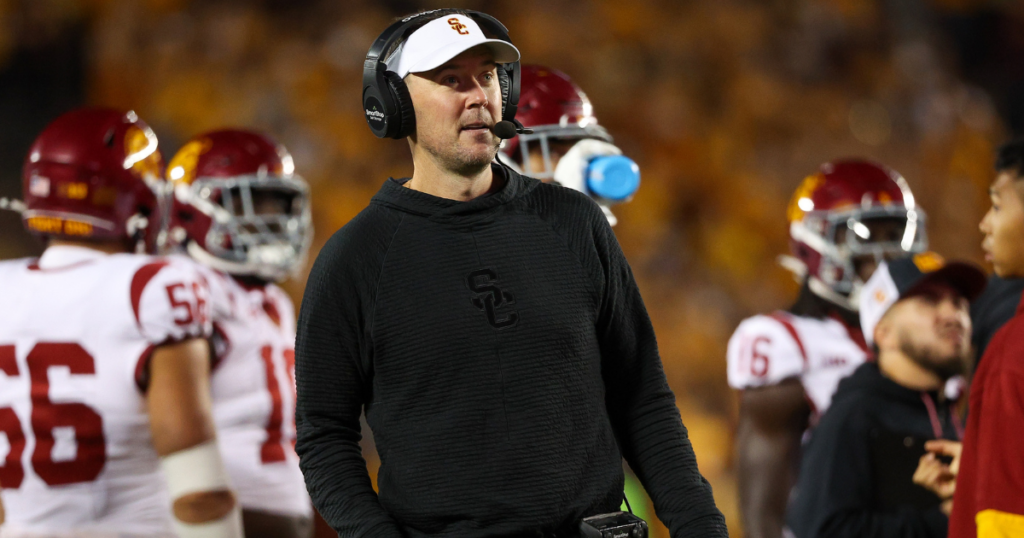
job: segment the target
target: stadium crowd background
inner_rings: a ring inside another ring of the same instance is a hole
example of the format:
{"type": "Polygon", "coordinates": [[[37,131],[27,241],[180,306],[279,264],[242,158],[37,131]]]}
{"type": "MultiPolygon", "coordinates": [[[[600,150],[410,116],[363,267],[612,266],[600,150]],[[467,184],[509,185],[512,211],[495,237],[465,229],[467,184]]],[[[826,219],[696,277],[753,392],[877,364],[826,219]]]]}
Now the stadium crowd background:
{"type": "MultiPolygon", "coordinates": [[[[316,234],[313,255],[330,235],[363,208],[387,176],[409,176],[412,166],[405,142],[377,140],[366,127],[360,107],[360,66],[369,44],[393,17],[427,8],[460,7],[483,10],[505,22],[526,63],[540,63],[568,72],[591,97],[597,117],[642,169],[642,186],[632,203],[618,207],[616,234],[633,268],[657,332],[664,364],[701,465],[734,536],[740,536],[732,449],[736,398],[725,382],[725,344],[739,320],[754,313],[787,306],[798,287],[775,259],[787,250],[786,204],[799,181],[826,160],[847,156],[871,157],[902,172],[927,212],[931,247],[944,255],[982,262],[977,224],[986,208],[994,147],[1024,127],[1024,2],[991,0],[629,0],[518,0],[426,2],[391,0],[0,0],[0,197],[20,194],[20,164],[33,137],[55,116],[82,103],[135,109],[156,130],[167,158],[193,133],[224,126],[256,127],[270,133],[292,150],[298,170],[312,185],[316,234]]],[[[15,214],[0,214],[0,259],[37,254],[42,246],[24,232],[15,214]]],[[[284,287],[299,302],[305,280],[289,281],[284,287]]],[[[367,442],[368,466],[373,477],[378,463],[367,442]]]]}

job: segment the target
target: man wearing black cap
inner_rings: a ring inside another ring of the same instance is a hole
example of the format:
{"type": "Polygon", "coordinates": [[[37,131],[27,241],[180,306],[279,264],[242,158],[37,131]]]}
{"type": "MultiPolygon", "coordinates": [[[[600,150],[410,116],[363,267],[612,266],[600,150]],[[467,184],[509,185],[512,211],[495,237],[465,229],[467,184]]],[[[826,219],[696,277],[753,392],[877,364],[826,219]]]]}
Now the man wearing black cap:
{"type": "Polygon", "coordinates": [[[866,339],[877,348],[877,361],[864,364],[840,384],[830,409],[822,418],[805,449],[798,486],[793,495],[787,519],[790,528],[798,538],[887,537],[946,537],[951,502],[914,483],[914,475],[929,439],[960,439],[961,426],[942,390],[948,379],[965,371],[971,354],[969,304],[984,288],[985,276],[979,269],[964,263],[945,264],[937,255],[928,253],[883,263],[865,285],[861,293],[860,316],[866,339]]]}
{"type": "Polygon", "coordinates": [[[383,538],[446,537],[576,537],[582,518],[618,510],[623,496],[623,456],[637,472],[673,537],[727,537],[723,518],[697,463],[659,359],[654,332],[628,265],[600,208],[583,193],[529,179],[493,162],[500,141],[492,131],[503,113],[498,69],[520,57],[510,42],[485,38],[481,26],[497,22],[484,15],[443,11],[417,15],[395,23],[423,22],[418,28],[408,27],[396,52],[368,59],[371,70],[385,62],[388,84],[396,97],[410,101],[413,112],[400,118],[379,112],[380,100],[367,98],[367,119],[376,134],[387,133],[387,118],[411,128],[412,178],[386,181],[368,207],[332,237],[319,254],[309,278],[299,319],[296,352],[298,454],[309,492],[322,516],[341,536],[383,538]],[[360,453],[360,411],[364,409],[381,458],[376,494],[360,453]]]}

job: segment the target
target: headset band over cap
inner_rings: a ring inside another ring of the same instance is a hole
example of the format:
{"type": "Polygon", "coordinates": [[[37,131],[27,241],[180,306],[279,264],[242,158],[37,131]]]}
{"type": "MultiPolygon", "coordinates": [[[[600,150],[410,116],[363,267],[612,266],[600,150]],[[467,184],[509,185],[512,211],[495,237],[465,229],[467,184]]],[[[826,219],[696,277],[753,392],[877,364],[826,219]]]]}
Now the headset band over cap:
{"type": "Polygon", "coordinates": [[[362,101],[367,124],[376,137],[402,139],[415,132],[415,112],[404,78],[410,72],[427,71],[441,66],[450,59],[471,48],[482,45],[489,47],[494,53],[502,99],[502,120],[514,123],[519,100],[520,86],[519,52],[511,43],[507,29],[495,18],[484,13],[468,10],[440,9],[415,14],[392,23],[372,44],[364,60],[362,101]]]}

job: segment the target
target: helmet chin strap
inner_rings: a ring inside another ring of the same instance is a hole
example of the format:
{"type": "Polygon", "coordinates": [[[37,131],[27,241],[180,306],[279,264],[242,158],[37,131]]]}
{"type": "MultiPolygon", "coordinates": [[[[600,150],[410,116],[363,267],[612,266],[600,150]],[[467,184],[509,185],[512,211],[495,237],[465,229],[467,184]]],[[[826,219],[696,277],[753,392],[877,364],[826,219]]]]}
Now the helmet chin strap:
{"type": "Polygon", "coordinates": [[[272,281],[279,281],[287,276],[280,271],[260,271],[258,264],[231,262],[215,256],[211,254],[193,241],[188,241],[186,248],[188,255],[198,262],[202,264],[220,271],[234,275],[243,276],[252,276],[272,281]]]}
{"type": "Polygon", "coordinates": [[[798,283],[802,283],[806,277],[810,291],[819,297],[848,310],[859,312],[859,294],[863,285],[859,280],[854,279],[852,292],[847,296],[836,292],[818,278],[813,276],[807,277],[807,266],[798,258],[787,255],[781,255],[776,259],[782,267],[792,272],[798,283]]]}
{"type": "Polygon", "coordinates": [[[148,219],[140,213],[136,213],[129,218],[125,223],[125,227],[127,235],[134,240],[134,250],[136,254],[145,254],[146,250],[145,233],[149,223],[148,219]]]}
{"type": "Polygon", "coordinates": [[[806,277],[808,272],[806,264],[798,258],[790,255],[780,255],[775,259],[779,265],[792,273],[797,283],[802,283],[806,277]]]}
{"type": "Polygon", "coordinates": [[[809,289],[816,295],[822,298],[841,307],[855,312],[859,312],[859,294],[861,286],[859,282],[854,282],[854,288],[850,295],[846,296],[836,292],[818,278],[811,275],[808,279],[809,289]]]}

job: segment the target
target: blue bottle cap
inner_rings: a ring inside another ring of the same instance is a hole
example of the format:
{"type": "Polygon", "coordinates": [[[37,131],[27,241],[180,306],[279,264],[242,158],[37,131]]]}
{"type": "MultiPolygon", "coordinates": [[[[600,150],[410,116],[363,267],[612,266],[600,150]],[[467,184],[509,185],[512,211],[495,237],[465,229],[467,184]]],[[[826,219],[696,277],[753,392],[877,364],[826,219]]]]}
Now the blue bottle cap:
{"type": "Polygon", "coordinates": [[[632,160],[621,155],[596,157],[588,164],[586,182],[588,191],[598,197],[617,202],[623,201],[631,197],[638,189],[640,182],[640,174],[638,165],[632,160]]]}

